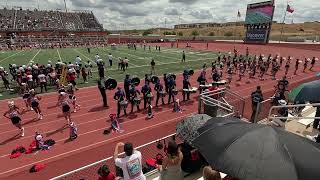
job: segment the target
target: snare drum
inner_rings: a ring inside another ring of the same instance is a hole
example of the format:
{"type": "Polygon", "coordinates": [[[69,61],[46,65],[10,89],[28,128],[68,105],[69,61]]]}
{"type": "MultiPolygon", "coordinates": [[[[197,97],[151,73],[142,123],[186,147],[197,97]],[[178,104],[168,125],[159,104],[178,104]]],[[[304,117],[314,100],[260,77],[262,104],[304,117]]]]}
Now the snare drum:
{"type": "Polygon", "coordinates": [[[164,91],[160,91],[159,93],[160,97],[165,97],[167,93],[164,91]]]}
{"type": "Polygon", "coordinates": [[[178,90],[177,89],[173,89],[172,92],[174,95],[178,95],[178,90]]]}
{"type": "Polygon", "coordinates": [[[133,100],[134,104],[139,105],[141,103],[141,99],[139,98],[134,98],[133,100]]]}
{"type": "Polygon", "coordinates": [[[128,101],[124,100],[122,101],[120,101],[120,105],[121,109],[126,109],[128,106],[128,101]]]}

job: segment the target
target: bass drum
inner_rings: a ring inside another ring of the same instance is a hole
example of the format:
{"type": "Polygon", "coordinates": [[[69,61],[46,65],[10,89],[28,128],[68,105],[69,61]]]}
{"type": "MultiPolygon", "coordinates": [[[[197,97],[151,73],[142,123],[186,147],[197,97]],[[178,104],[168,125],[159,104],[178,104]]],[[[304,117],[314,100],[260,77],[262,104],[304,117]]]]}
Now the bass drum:
{"type": "Polygon", "coordinates": [[[155,84],[160,80],[159,77],[155,76],[153,76],[151,77],[151,81],[154,85],[155,84]]]}
{"type": "Polygon", "coordinates": [[[139,86],[140,82],[140,79],[137,77],[135,77],[131,79],[131,83],[136,86],[139,86]]]}
{"type": "Polygon", "coordinates": [[[112,90],[116,89],[117,85],[117,81],[116,80],[112,78],[108,78],[105,82],[105,85],[106,89],[111,90],[112,90]]]}

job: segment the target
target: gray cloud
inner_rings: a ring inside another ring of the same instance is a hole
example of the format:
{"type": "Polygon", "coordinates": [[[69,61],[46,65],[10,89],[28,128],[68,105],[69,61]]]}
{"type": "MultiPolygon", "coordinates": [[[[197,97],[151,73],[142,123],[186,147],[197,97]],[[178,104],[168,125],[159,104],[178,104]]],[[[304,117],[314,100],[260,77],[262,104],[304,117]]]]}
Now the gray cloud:
{"type": "MultiPolygon", "coordinates": [[[[239,10],[243,16],[239,20],[245,20],[246,8],[248,3],[256,2],[261,0],[218,0],[214,1],[202,0],[67,0],[67,5],[69,10],[89,10],[93,12],[101,23],[103,23],[105,28],[110,29],[127,27],[125,28],[136,28],[163,27],[167,21],[167,27],[171,27],[175,24],[181,23],[204,22],[218,22],[235,21],[237,18],[237,11],[239,10]]],[[[294,22],[315,21],[320,20],[320,1],[308,0],[301,0],[299,1],[293,1],[289,3],[295,10],[294,14],[288,14],[286,22],[291,22],[292,18],[294,22]]],[[[8,0],[8,5],[13,6],[20,6],[31,9],[36,8],[38,2],[41,9],[64,9],[64,5],[63,0],[8,0]]],[[[284,12],[287,4],[283,1],[276,1],[276,6],[274,18],[275,21],[282,21],[284,12]]],[[[0,5],[4,6],[6,1],[1,1],[0,5]]]]}

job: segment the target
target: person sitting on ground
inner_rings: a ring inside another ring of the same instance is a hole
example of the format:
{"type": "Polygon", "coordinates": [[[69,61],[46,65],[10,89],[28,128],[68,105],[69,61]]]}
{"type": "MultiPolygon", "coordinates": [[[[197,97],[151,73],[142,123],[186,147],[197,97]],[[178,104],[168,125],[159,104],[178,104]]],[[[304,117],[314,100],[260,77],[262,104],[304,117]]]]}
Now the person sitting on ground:
{"type": "Polygon", "coordinates": [[[121,168],[123,172],[124,178],[122,179],[127,180],[145,180],[146,178],[143,173],[142,170],[142,156],[140,151],[134,150],[132,143],[124,143],[120,142],[116,145],[115,149],[114,154],[115,165],[121,168]],[[120,145],[124,147],[124,151],[126,156],[123,158],[118,158],[119,149],[120,145]]]}
{"type": "Polygon", "coordinates": [[[181,164],[183,157],[183,155],[178,146],[174,141],[170,141],[168,144],[167,152],[167,156],[163,159],[163,161],[162,165],[159,165],[159,169],[161,172],[159,180],[183,180],[184,178],[181,168],[181,164]]]}
{"type": "Polygon", "coordinates": [[[114,132],[123,133],[121,132],[125,131],[120,128],[120,125],[116,117],[117,117],[116,114],[110,114],[109,116],[111,120],[111,130],[114,132]]]}
{"type": "Polygon", "coordinates": [[[182,113],[182,109],[181,108],[179,99],[176,99],[176,102],[175,100],[173,110],[174,112],[178,112],[182,113]]]}

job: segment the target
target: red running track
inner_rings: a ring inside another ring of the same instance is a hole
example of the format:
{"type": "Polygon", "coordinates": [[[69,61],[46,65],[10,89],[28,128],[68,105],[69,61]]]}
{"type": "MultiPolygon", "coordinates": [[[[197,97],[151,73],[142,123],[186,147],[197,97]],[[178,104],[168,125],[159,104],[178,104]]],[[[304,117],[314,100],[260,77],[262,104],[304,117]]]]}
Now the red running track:
{"type": "MultiPolygon", "coordinates": [[[[112,98],[114,92],[108,91],[109,109],[101,108],[101,97],[96,87],[82,88],[77,93],[78,101],[81,106],[81,110],[76,113],[72,114],[72,118],[78,126],[79,132],[79,136],[77,140],[72,142],[67,141],[68,137],[68,129],[64,129],[65,121],[61,114],[60,108],[55,107],[57,99],[57,94],[53,93],[44,95],[41,102],[41,106],[44,114],[44,119],[39,121],[34,120],[35,116],[34,112],[27,112],[22,118],[26,130],[25,137],[19,138],[20,137],[13,138],[19,131],[13,126],[9,120],[0,120],[0,162],[6,166],[0,166],[0,177],[7,179],[47,179],[64,173],[112,155],[113,149],[116,142],[123,141],[129,141],[136,145],[140,145],[175,132],[175,124],[182,118],[191,114],[197,111],[197,106],[196,95],[193,95],[192,101],[187,103],[182,103],[183,113],[172,113],[172,105],[166,105],[155,110],[156,114],[154,119],[150,120],[146,120],[146,113],[144,112],[134,114],[121,118],[121,125],[125,132],[121,134],[103,135],[102,133],[105,128],[109,127],[108,114],[116,112],[116,103],[112,98]],[[27,155],[23,155],[16,159],[9,159],[9,153],[18,145],[28,146],[32,140],[35,131],[40,131],[48,138],[54,139],[57,143],[50,151],[27,155]],[[46,169],[38,173],[33,174],[29,174],[27,170],[36,162],[46,163],[46,169]]],[[[243,84],[236,87],[234,81],[231,85],[231,89],[246,98],[245,117],[249,118],[251,114],[250,107],[250,94],[258,84],[262,86],[262,89],[266,96],[272,95],[273,87],[276,82],[270,79],[263,81],[255,79],[249,84],[243,84]]],[[[289,80],[291,87],[303,82],[315,79],[315,72],[300,73],[293,77],[289,80]]],[[[6,101],[0,101],[0,113],[3,113],[7,107],[6,101]]],[[[294,57],[303,57],[295,52],[302,53],[309,53],[309,49],[308,50],[292,51],[294,57]]],[[[191,79],[191,84],[197,86],[196,80],[198,75],[197,72],[191,79]]],[[[182,86],[182,77],[178,74],[177,81],[178,88],[182,86]]],[[[221,47],[226,48],[222,51],[228,51],[234,46],[221,44],[221,47]]],[[[205,48],[205,44],[192,44],[192,46],[198,45],[200,49],[205,48]]],[[[23,100],[17,100],[15,103],[23,107],[23,100]]],[[[259,48],[254,53],[265,53],[263,49],[259,48]]],[[[278,72],[278,79],[282,76],[284,71],[278,72]]],[[[238,49],[245,49],[245,45],[241,45],[238,49]]],[[[273,52],[279,49],[273,50],[268,47],[268,51],[273,52]]],[[[320,70],[318,66],[314,70],[320,70]]],[[[288,49],[283,52],[290,52],[288,49]]],[[[292,69],[289,74],[293,74],[292,69]]],[[[315,55],[320,53],[314,52],[315,55]]]]}

